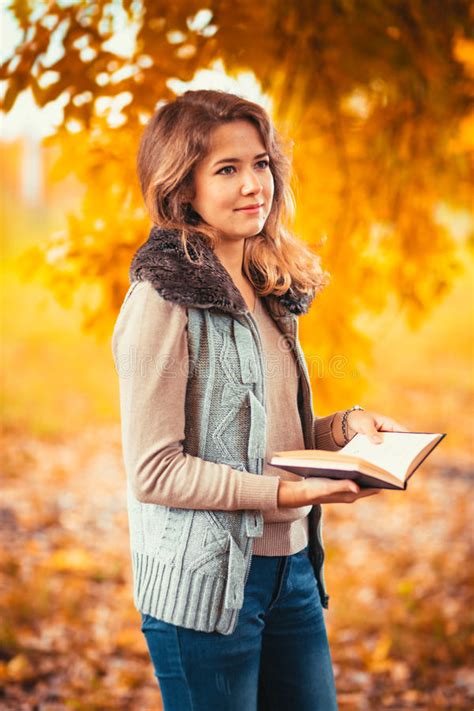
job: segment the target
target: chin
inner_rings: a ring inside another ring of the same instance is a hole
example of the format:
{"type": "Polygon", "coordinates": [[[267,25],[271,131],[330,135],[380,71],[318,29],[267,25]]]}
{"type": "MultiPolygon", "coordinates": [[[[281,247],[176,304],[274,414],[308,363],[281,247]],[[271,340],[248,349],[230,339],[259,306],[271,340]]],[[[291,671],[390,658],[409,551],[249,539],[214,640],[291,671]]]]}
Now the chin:
{"type": "Polygon", "coordinates": [[[224,239],[231,241],[235,241],[244,240],[255,236],[259,234],[265,225],[265,221],[260,220],[258,224],[253,228],[249,226],[245,232],[239,233],[230,233],[220,228],[221,233],[224,239]]]}

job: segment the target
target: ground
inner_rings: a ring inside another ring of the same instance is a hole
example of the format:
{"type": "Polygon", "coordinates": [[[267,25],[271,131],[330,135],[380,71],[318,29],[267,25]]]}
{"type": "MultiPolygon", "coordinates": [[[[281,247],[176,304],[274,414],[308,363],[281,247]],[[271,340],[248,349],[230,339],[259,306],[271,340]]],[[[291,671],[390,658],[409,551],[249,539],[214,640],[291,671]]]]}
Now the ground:
{"type": "MultiPolygon", "coordinates": [[[[4,483],[0,509],[1,553],[0,586],[0,710],[144,711],[161,709],[159,694],[140,629],[140,618],[132,603],[124,478],[118,426],[84,430],[79,436],[48,440],[9,430],[3,436],[4,483]]],[[[326,581],[331,600],[326,616],[341,711],[397,711],[403,709],[465,711],[474,707],[474,672],[469,665],[468,650],[474,639],[469,612],[472,607],[472,488],[474,474],[465,457],[443,454],[441,446],[416,473],[405,492],[385,492],[350,505],[325,506],[326,581]]]]}

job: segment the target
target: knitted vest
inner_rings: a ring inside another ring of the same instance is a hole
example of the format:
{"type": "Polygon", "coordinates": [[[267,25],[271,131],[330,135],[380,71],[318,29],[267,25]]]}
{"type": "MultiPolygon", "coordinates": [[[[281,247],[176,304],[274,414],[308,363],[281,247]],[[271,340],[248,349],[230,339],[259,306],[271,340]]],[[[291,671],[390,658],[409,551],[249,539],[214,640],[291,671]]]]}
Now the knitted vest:
{"type": "MultiPolygon", "coordinates": [[[[262,475],[266,446],[264,355],[257,325],[229,275],[205,243],[200,244],[201,261],[198,267],[188,261],[176,232],[154,228],[148,240],[136,253],[130,271],[131,282],[148,279],[163,298],[186,306],[188,318],[189,371],[185,405],[186,415],[184,451],[205,460],[227,464],[236,469],[262,475]]],[[[244,590],[250,566],[254,538],[263,535],[263,517],[260,511],[187,510],[139,502],[128,485],[128,509],[133,569],[135,606],[141,611],[167,622],[201,631],[229,634],[234,631],[243,602],[244,590]]],[[[304,357],[298,342],[296,314],[306,311],[310,298],[291,290],[283,297],[266,297],[270,312],[294,350],[300,381],[298,403],[306,448],[314,448],[311,389],[304,357]]],[[[309,517],[309,550],[323,607],[329,606],[324,581],[321,506],[314,506],[309,517]]],[[[190,248],[190,255],[197,258],[197,252],[190,248]]]]}

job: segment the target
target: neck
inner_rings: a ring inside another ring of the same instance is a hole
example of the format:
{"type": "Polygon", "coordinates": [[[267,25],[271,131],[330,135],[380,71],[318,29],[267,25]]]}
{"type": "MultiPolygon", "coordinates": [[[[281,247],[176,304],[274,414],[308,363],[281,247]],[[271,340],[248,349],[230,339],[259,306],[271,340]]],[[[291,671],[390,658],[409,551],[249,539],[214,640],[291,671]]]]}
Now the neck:
{"type": "Polygon", "coordinates": [[[245,240],[227,241],[222,240],[217,243],[214,249],[215,254],[232,278],[237,283],[242,280],[243,276],[242,266],[245,240]]]}
{"type": "MultiPolygon", "coordinates": [[[[130,280],[148,280],[163,298],[191,308],[208,308],[215,306],[228,313],[243,314],[245,306],[242,302],[242,293],[236,294],[242,285],[236,286],[227,270],[202,236],[199,251],[202,255],[202,262],[198,267],[187,259],[180,237],[180,230],[168,229],[154,225],[148,240],[138,248],[133,258],[129,271],[130,280]]],[[[292,285],[284,295],[269,294],[267,303],[276,319],[290,315],[298,316],[307,312],[315,294],[313,290],[306,294],[292,285]]]]}

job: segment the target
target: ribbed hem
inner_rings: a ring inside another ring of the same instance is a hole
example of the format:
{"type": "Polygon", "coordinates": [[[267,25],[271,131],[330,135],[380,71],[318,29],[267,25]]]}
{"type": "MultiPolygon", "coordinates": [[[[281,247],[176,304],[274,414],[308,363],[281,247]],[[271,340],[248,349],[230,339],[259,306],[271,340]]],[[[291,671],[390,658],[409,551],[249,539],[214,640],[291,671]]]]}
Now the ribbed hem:
{"type": "Polygon", "coordinates": [[[253,555],[270,556],[285,556],[292,555],[301,551],[308,545],[308,518],[306,517],[287,522],[265,523],[263,537],[254,539],[253,555]]]}
{"type": "Polygon", "coordinates": [[[280,477],[274,476],[262,476],[246,472],[238,472],[240,475],[240,487],[237,497],[237,508],[242,510],[251,509],[258,509],[262,511],[275,510],[278,508],[278,492],[280,477]]]}
{"type": "Polygon", "coordinates": [[[314,426],[314,437],[316,449],[320,449],[328,451],[336,451],[343,448],[336,443],[332,435],[332,423],[334,418],[337,413],[334,413],[325,417],[315,418],[313,428],[314,426]]]}
{"type": "Polygon", "coordinates": [[[239,610],[224,608],[226,581],[224,577],[201,574],[197,571],[183,570],[175,564],[165,562],[154,556],[132,551],[133,576],[134,580],[134,601],[137,609],[158,619],[172,624],[199,631],[209,632],[216,631],[222,634],[229,634],[233,632],[237,623],[239,610]]]}

